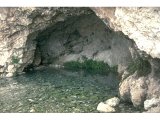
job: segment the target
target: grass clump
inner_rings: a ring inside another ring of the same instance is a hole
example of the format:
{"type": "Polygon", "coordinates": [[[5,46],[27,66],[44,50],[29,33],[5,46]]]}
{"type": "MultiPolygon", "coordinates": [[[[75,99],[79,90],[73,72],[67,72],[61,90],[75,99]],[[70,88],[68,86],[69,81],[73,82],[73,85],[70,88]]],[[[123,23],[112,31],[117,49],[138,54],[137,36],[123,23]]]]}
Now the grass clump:
{"type": "Polygon", "coordinates": [[[80,69],[85,70],[91,72],[102,73],[106,73],[104,74],[111,72],[111,71],[113,72],[117,72],[117,66],[111,67],[106,63],[105,63],[102,61],[97,61],[90,59],[86,59],[82,62],[78,61],[72,61],[64,63],[64,68],[70,69],[73,70],[78,70],[80,69]]]}
{"type": "Polygon", "coordinates": [[[151,71],[151,66],[148,60],[144,60],[141,58],[137,58],[136,60],[129,64],[128,68],[127,69],[130,75],[136,72],[136,70],[139,76],[143,76],[148,75],[151,71]]]}

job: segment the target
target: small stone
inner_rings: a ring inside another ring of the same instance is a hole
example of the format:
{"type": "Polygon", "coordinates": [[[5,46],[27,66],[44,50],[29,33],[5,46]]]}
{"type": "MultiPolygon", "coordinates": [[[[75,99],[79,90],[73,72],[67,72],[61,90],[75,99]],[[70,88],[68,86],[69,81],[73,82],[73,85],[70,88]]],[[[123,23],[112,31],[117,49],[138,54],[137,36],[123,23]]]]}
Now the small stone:
{"type": "Polygon", "coordinates": [[[14,66],[15,67],[14,65],[9,65],[8,68],[7,72],[13,72],[11,73],[15,72],[14,66]]]}
{"type": "Polygon", "coordinates": [[[158,106],[159,103],[160,105],[160,99],[154,98],[153,98],[149,100],[145,100],[144,103],[144,109],[147,110],[151,108],[152,107],[158,106]]]}
{"type": "Polygon", "coordinates": [[[34,100],[32,99],[28,99],[29,102],[34,102],[34,100]]]}
{"type": "Polygon", "coordinates": [[[153,107],[151,108],[147,111],[145,112],[150,113],[160,113],[160,105],[156,106],[158,107],[153,107]]]}
{"type": "Polygon", "coordinates": [[[30,112],[35,112],[34,108],[31,108],[30,112]]]}
{"type": "Polygon", "coordinates": [[[109,105],[102,102],[100,102],[97,107],[97,110],[100,112],[108,112],[106,113],[111,112],[115,112],[116,111],[115,108],[114,108],[109,105]]]}
{"type": "Polygon", "coordinates": [[[5,76],[8,77],[12,77],[13,75],[13,73],[9,73],[5,76]]]}
{"type": "Polygon", "coordinates": [[[121,100],[117,97],[113,97],[113,98],[106,100],[108,101],[104,102],[110,106],[115,107],[119,105],[120,101],[121,100]]]}

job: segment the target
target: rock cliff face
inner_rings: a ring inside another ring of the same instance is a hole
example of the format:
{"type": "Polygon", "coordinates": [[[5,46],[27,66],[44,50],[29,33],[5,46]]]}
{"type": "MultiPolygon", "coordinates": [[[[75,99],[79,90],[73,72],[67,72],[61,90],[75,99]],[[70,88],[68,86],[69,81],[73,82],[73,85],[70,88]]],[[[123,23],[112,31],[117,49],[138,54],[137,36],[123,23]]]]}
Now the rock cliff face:
{"type": "Polygon", "coordinates": [[[134,46],[134,42],[133,42],[120,32],[115,32],[107,27],[95,14],[91,9],[87,8],[1,8],[0,14],[1,24],[1,29],[0,33],[1,37],[0,42],[1,42],[0,51],[0,64],[1,76],[11,76],[15,73],[21,73],[27,66],[34,65],[36,66],[42,64],[52,64],[56,63],[61,64],[67,61],[80,59],[84,56],[88,58],[106,62],[111,66],[116,65],[127,66],[132,59],[135,53],[134,46]]]}
{"type": "Polygon", "coordinates": [[[159,29],[160,21],[160,8],[142,8],[138,7],[140,8],[93,8],[99,17],[105,20],[109,20],[110,21],[110,25],[113,29],[117,31],[121,31],[131,39],[133,39],[140,50],[144,51],[148,54],[152,56],[154,58],[160,58],[160,40],[159,42],[160,34],[160,27],[159,29]]]}
{"type": "Polygon", "coordinates": [[[1,26],[0,35],[0,68],[1,76],[7,76],[7,77],[11,76],[16,72],[22,72],[25,67],[33,62],[34,56],[34,54],[36,47],[37,42],[35,40],[38,34],[49,27],[51,27],[56,23],[62,21],[63,21],[68,18],[66,17],[73,16],[78,16],[82,14],[89,14],[93,12],[90,9],[86,8],[35,8],[1,8],[0,11],[0,22],[1,26]]]}
{"type": "MultiPolygon", "coordinates": [[[[92,8],[95,12],[101,19],[105,21],[109,21],[109,26],[116,31],[121,31],[130,38],[134,40],[139,50],[138,50],[142,57],[146,59],[150,62],[151,66],[151,70],[152,72],[146,76],[140,77],[138,77],[136,73],[135,73],[121,82],[119,90],[120,90],[120,95],[123,100],[132,102],[134,106],[139,107],[139,106],[143,106],[145,100],[148,99],[154,98],[158,98],[160,94],[159,89],[160,91],[160,81],[159,77],[160,71],[159,72],[160,66],[160,61],[159,63],[160,53],[160,39],[159,41],[160,26],[159,28],[160,23],[159,18],[160,20],[160,9],[158,8],[92,8]]],[[[154,112],[154,107],[153,109],[148,112],[154,112]]],[[[157,112],[157,108],[155,111],[157,112]]]]}
{"type": "Polygon", "coordinates": [[[74,60],[78,60],[85,56],[86,57],[91,59],[103,61],[107,63],[111,66],[114,65],[118,65],[120,73],[124,75],[127,72],[126,67],[140,55],[144,59],[150,62],[151,68],[151,72],[144,76],[138,76],[138,72],[135,72],[126,78],[121,82],[119,90],[121,99],[125,101],[131,101],[135,107],[143,106],[144,101],[147,99],[157,98],[160,94],[160,82],[159,77],[160,59],[160,9],[158,8],[0,8],[0,77],[8,77],[12,76],[16,73],[21,73],[27,66],[32,65],[37,66],[43,64],[61,64],[67,61],[74,60]]]}

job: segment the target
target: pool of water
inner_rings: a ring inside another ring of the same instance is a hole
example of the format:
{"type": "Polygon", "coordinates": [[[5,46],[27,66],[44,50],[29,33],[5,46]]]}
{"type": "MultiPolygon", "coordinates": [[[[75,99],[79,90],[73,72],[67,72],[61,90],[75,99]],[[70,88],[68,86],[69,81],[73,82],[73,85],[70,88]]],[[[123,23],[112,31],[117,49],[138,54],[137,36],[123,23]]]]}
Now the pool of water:
{"type": "MultiPolygon", "coordinates": [[[[82,113],[87,112],[98,112],[96,109],[98,104],[102,101],[104,101],[110,98],[118,95],[118,82],[117,78],[115,74],[111,73],[107,75],[94,74],[88,73],[84,71],[70,71],[62,69],[47,68],[43,68],[43,69],[35,71],[30,72],[16,77],[4,79],[0,79],[0,112],[59,112],[57,113],[80,112],[82,113]]],[[[132,105],[120,104],[120,109],[116,112],[140,112],[135,110],[132,105]]]]}

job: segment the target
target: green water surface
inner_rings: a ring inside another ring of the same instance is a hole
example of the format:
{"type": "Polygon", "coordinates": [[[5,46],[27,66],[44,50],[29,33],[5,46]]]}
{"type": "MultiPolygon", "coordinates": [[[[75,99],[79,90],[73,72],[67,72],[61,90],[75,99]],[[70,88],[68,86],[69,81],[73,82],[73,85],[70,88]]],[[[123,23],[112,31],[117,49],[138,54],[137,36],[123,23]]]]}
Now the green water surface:
{"type": "MultiPolygon", "coordinates": [[[[115,96],[118,96],[118,81],[116,76],[113,72],[107,75],[94,74],[88,73],[84,71],[70,71],[61,69],[45,68],[40,70],[30,72],[16,77],[3,79],[0,80],[0,112],[44,112],[53,112],[64,113],[73,112],[71,113],[78,112],[83,113],[94,112],[98,112],[96,109],[99,103],[108,99],[115,96]]],[[[120,109],[116,112],[139,112],[132,107],[134,106],[124,104],[120,104],[120,109]]]]}

